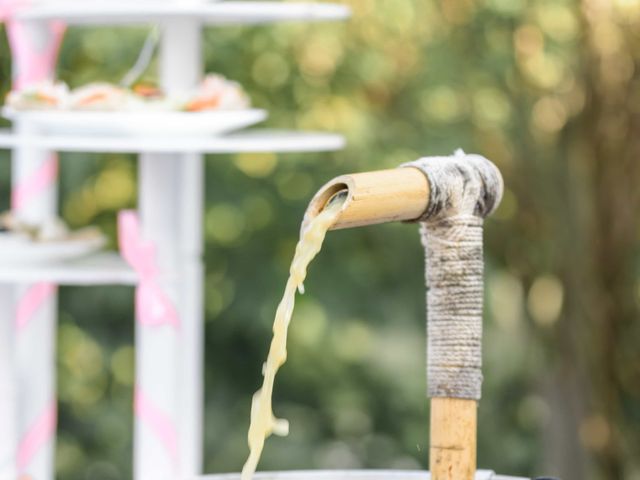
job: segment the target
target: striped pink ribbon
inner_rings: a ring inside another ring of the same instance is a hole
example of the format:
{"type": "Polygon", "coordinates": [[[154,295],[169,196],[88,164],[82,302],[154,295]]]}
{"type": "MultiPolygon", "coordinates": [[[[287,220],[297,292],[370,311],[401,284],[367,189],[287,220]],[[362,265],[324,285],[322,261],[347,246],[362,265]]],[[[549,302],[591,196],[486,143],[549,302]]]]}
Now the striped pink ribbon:
{"type": "Polygon", "coordinates": [[[53,283],[41,282],[30,286],[26,292],[21,298],[17,306],[15,320],[15,325],[17,332],[21,332],[33,318],[35,314],[46,301],[56,293],[56,287],[53,283]]]}
{"type": "Polygon", "coordinates": [[[18,447],[17,458],[16,460],[19,473],[23,473],[27,469],[33,458],[38,452],[52,437],[55,433],[57,420],[57,408],[56,401],[52,399],[45,410],[36,420],[23,437],[18,447]]]}
{"type": "Polygon", "coordinates": [[[58,173],[58,159],[57,155],[52,153],[48,157],[44,162],[39,165],[37,169],[26,178],[13,186],[11,198],[12,210],[17,211],[24,209],[31,200],[35,198],[53,184],[55,183],[58,173]]]}
{"type": "Polygon", "coordinates": [[[0,21],[7,22],[7,33],[14,62],[14,69],[13,88],[20,89],[32,84],[52,78],[59,50],[66,27],[62,22],[50,22],[35,28],[28,23],[14,20],[13,17],[16,11],[29,4],[30,0],[0,0],[0,21]]]}
{"type": "MultiPolygon", "coordinates": [[[[13,20],[14,13],[19,9],[29,4],[29,0],[0,0],[0,21],[6,21],[8,37],[14,64],[13,89],[20,89],[32,84],[50,79],[55,71],[55,66],[65,29],[64,23],[52,22],[35,28],[27,23],[13,20]]],[[[56,181],[58,172],[58,160],[56,154],[51,154],[32,174],[13,187],[12,194],[12,210],[22,210],[28,203],[56,181]]]]}
{"type": "MultiPolygon", "coordinates": [[[[7,32],[13,58],[14,66],[13,88],[21,89],[26,86],[52,78],[59,49],[66,27],[61,22],[52,22],[43,27],[34,28],[25,23],[13,20],[15,11],[29,3],[29,0],[0,0],[0,21],[6,21],[7,32]]],[[[16,458],[18,472],[24,472],[40,449],[55,435],[57,419],[57,406],[54,398],[28,430],[19,443],[16,458]]],[[[13,210],[22,210],[33,200],[56,181],[58,170],[58,160],[56,155],[52,154],[30,175],[13,187],[11,201],[13,210]]],[[[38,283],[30,286],[17,305],[15,321],[16,331],[22,332],[43,304],[55,294],[56,286],[50,283],[38,283]]]]}
{"type": "Polygon", "coordinates": [[[174,425],[170,417],[160,410],[143,392],[139,386],[136,386],[134,400],[134,412],[136,416],[146,423],[163,445],[169,454],[175,467],[177,467],[179,455],[177,433],[174,425]]]}
{"type": "Polygon", "coordinates": [[[0,0],[0,22],[6,22],[10,21],[14,14],[16,10],[28,3],[28,0],[0,0]]]}
{"type": "MultiPolygon", "coordinates": [[[[0,21],[7,21],[7,32],[14,62],[13,89],[20,89],[32,84],[50,79],[55,71],[55,65],[65,29],[64,23],[52,22],[36,29],[23,22],[13,20],[12,18],[16,10],[29,4],[29,0],[0,0],[0,21]]],[[[24,208],[27,203],[56,181],[58,170],[57,155],[53,154],[31,175],[13,187],[12,196],[12,209],[17,210],[24,208]]]]}
{"type": "MultiPolygon", "coordinates": [[[[57,412],[56,401],[52,400],[41,415],[37,419],[20,441],[17,452],[16,461],[19,472],[23,472],[40,449],[44,445],[55,435],[57,412]]],[[[21,298],[17,306],[15,320],[15,326],[18,333],[22,332],[31,321],[40,308],[56,291],[56,285],[49,283],[42,282],[30,286],[26,292],[21,298]]]]}

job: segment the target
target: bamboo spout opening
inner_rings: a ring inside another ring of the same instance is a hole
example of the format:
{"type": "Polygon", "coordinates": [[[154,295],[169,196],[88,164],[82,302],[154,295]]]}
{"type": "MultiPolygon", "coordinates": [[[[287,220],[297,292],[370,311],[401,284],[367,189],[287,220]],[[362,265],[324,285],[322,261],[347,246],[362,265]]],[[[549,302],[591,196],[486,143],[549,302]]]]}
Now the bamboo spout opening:
{"type": "Polygon", "coordinates": [[[338,194],[344,195],[345,191],[347,197],[342,208],[342,211],[332,229],[339,229],[357,227],[395,221],[405,221],[416,220],[426,211],[429,201],[429,185],[427,177],[418,168],[395,168],[397,169],[384,170],[344,175],[331,180],[321,188],[312,199],[305,214],[304,225],[313,218],[338,194]]]}

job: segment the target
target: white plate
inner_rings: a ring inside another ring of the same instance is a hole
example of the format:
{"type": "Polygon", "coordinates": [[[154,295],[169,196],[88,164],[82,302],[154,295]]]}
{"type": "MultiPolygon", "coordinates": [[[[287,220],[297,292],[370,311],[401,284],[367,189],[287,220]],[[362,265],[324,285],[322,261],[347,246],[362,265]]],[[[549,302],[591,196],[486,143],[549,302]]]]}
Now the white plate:
{"type": "Polygon", "coordinates": [[[186,136],[196,136],[217,135],[244,128],[262,121],[267,117],[267,111],[258,109],[227,110],[195,112],[149,111],[128,111],[106,112],[80,111],[17,111],[6,107],[3,111],[3,116],[14,121],[27,121],[44,133],[98,135],[135,136],[163,136],[168,134],[186,136]]]}
{"type": "Polygon", "coordinates": [[[95,236],[59,241],[34,242],[25,238],[7,234],[0,234],[0,264],[34,264],[53,263],[59,261],[69,260],[87,255],[100,249],[106,244],[106,239],[102,236],[95,236]]]}

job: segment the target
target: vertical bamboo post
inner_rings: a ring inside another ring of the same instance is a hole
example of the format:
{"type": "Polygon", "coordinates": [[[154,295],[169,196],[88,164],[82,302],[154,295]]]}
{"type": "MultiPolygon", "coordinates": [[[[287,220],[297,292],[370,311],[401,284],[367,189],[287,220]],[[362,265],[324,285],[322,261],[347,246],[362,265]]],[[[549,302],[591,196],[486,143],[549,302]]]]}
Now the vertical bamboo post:
{"type": "Polygon", "coordinates": [[[477,463],[476,459],[477,443],[476,437],[477,427],[477,401],[466,399],[436,397],[431,399],[430,408],[430,450],[429,463],[432,480],[470,480],[474,478],[477,463]]]}
{"type": "Polygon", "coordinates": [[[489,160],[477,155],[467,155],[459,149],[453,156],[424,158],[406,165],[420,170],[428,179],[431,186],[429,204],[421,218],[421,233],[426,259],[427,307],[427,352],[428,394],[431,399],[430,451],[431,480],[471,480],[475,477],[477,458],[477,403],[481,396],[482,372],[482,323],[484,280],[483,249],[483,220],[499,205],[503,188],[501,173],[489,160]]]}

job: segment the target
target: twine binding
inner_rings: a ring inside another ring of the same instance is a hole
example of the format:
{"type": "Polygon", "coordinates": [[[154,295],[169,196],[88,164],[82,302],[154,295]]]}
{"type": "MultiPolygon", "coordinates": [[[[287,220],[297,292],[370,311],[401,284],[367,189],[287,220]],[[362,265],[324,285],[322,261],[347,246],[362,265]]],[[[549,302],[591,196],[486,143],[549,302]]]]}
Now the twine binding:
{"type": "Polygon", "coordinates": [[[480,155],[466,155],[461,149],[449,157],[426,157],[402,166],[418,168],[426,175],[430,186],[430,199],[428,208],[420,219],[422,242],[425,248],[427,296],[427,369],[429,397],[447,397],[479,400],[481,396],[482,365],[483,257],[482,233],[483,219],[498,207],[503,191],[502,178],[497,167],[480,155]]]}

